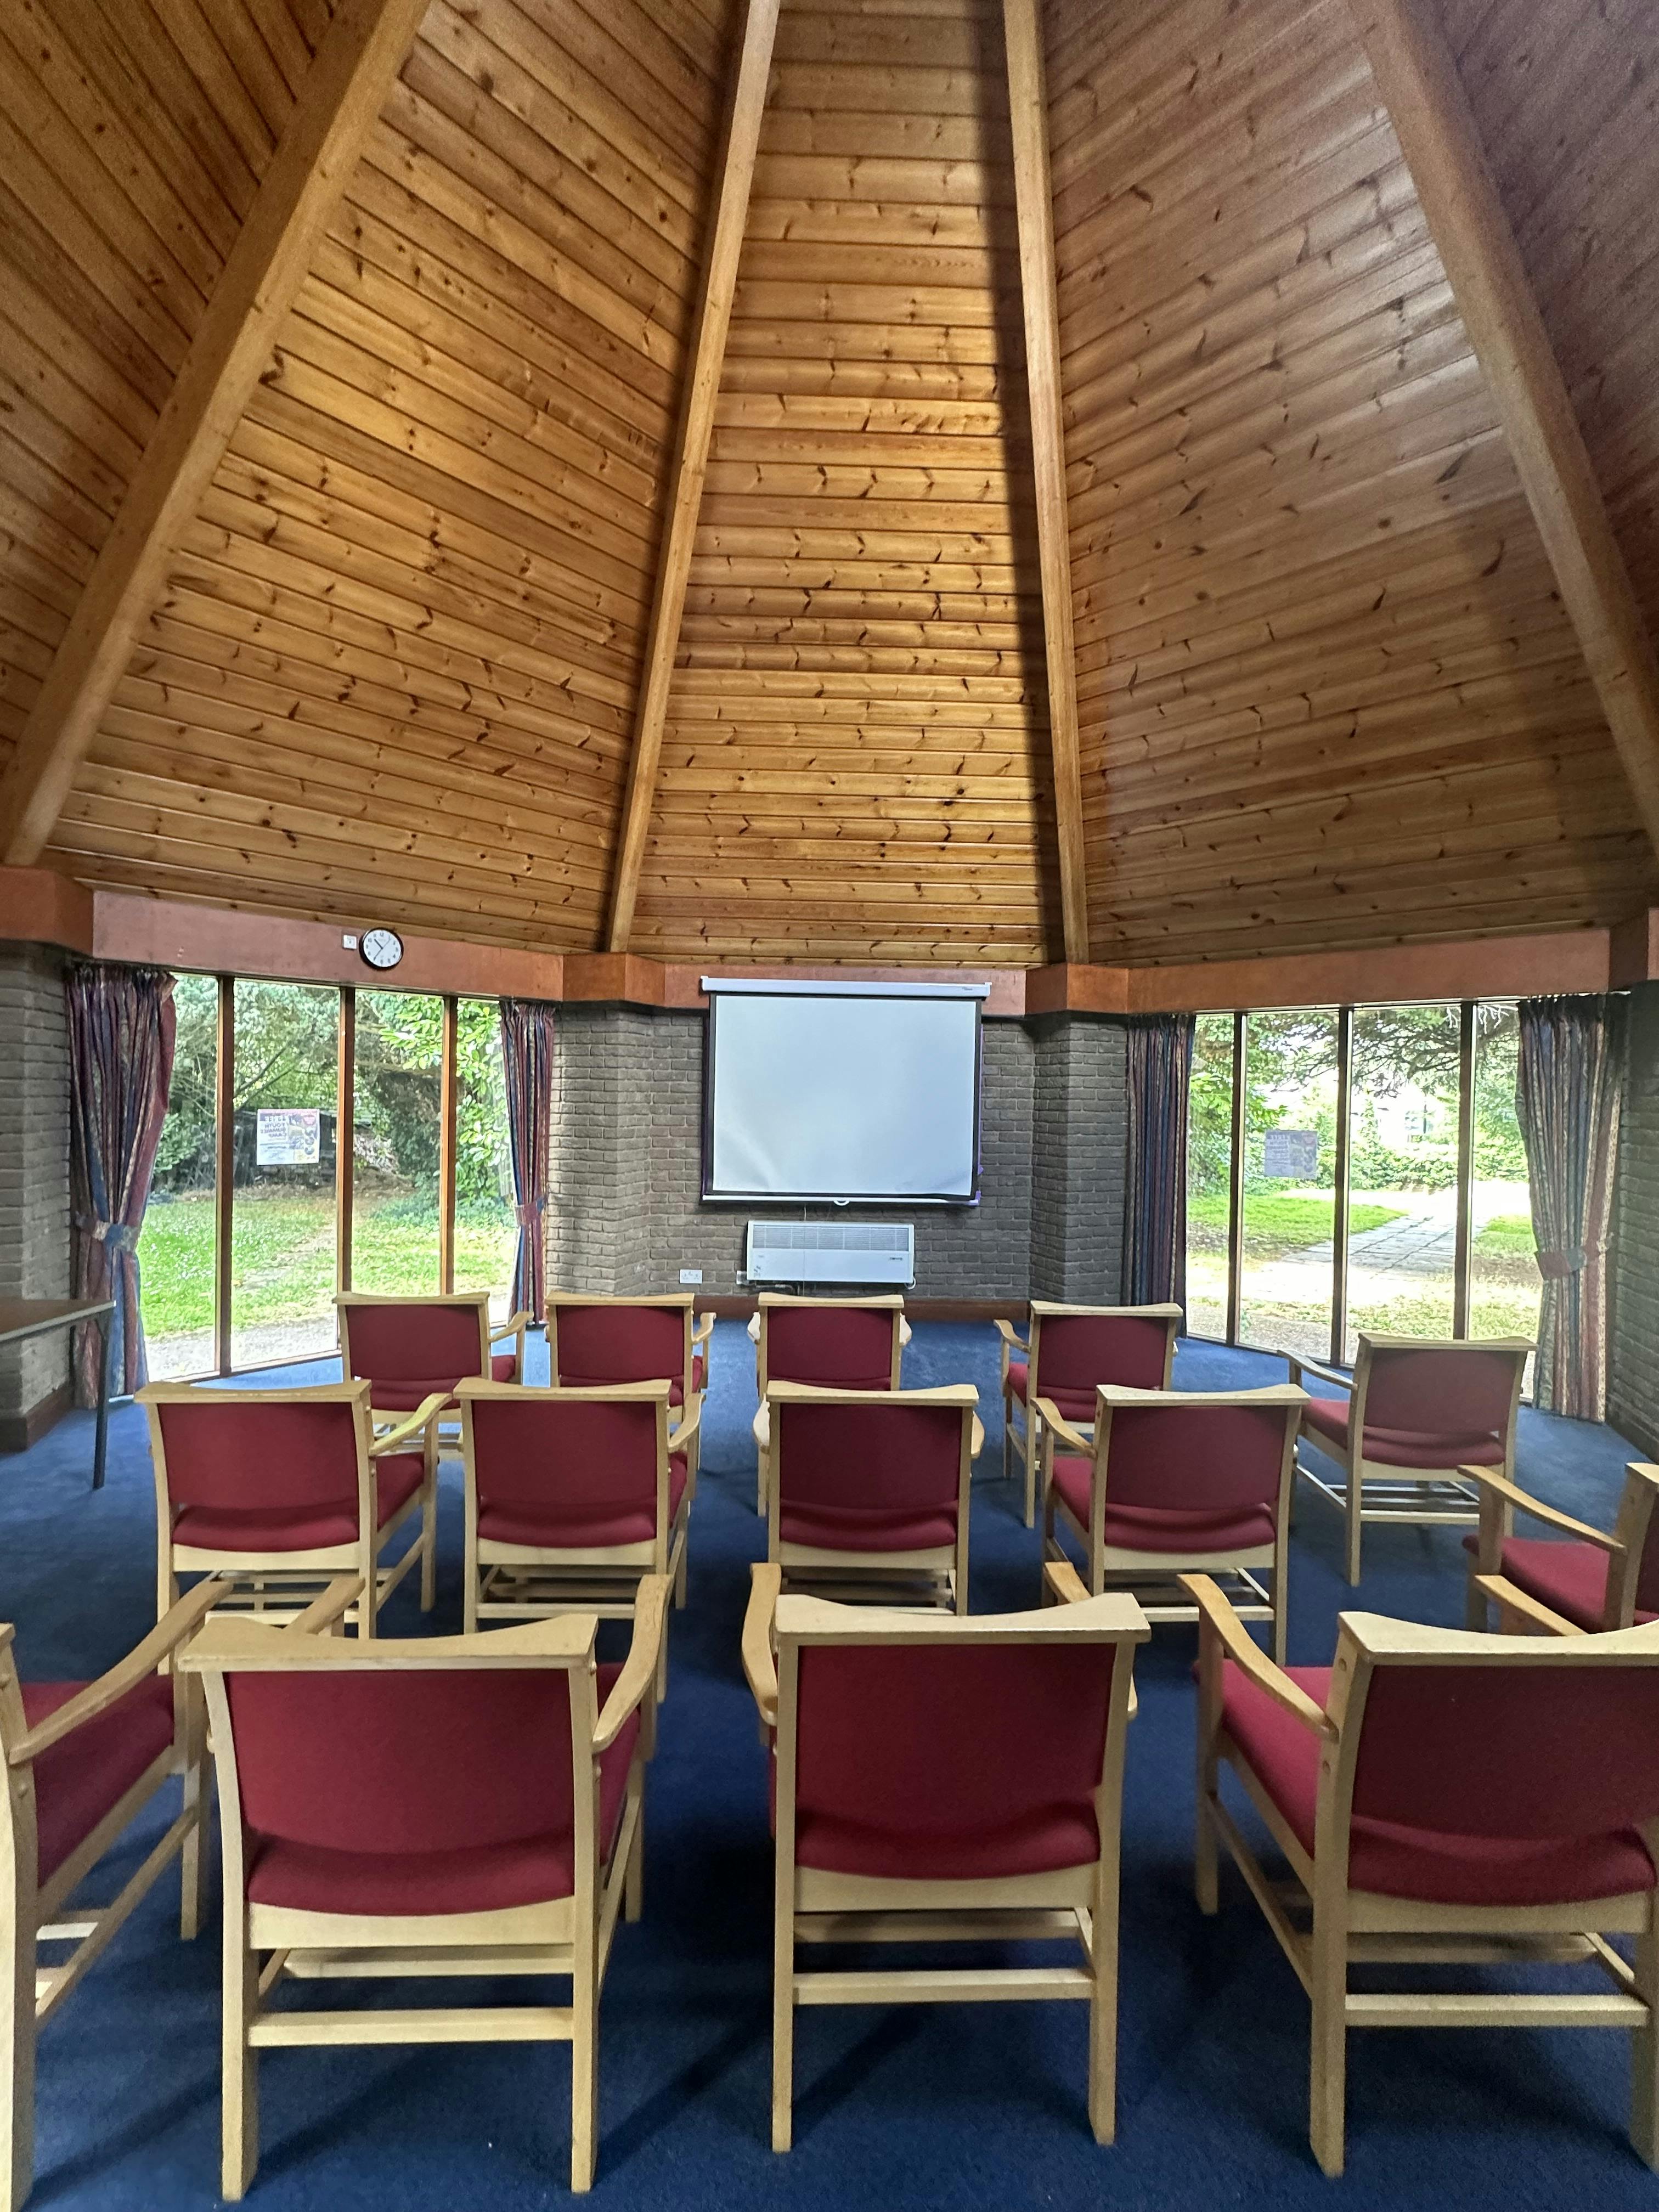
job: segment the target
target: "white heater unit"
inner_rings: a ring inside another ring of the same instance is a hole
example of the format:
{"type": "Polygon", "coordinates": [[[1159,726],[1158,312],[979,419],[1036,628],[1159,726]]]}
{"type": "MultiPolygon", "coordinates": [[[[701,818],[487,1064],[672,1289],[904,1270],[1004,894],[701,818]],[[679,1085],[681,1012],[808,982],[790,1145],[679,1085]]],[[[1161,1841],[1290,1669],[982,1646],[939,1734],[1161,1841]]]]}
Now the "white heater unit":
{"type": "Polygon", "coordinates": [[[816,1223],[751,1220],[748,1225],[746,1273],[751,1284],[781,1283],[910,1285],[915,1279],[915,1233],[913,1224],[816,1223]]]}

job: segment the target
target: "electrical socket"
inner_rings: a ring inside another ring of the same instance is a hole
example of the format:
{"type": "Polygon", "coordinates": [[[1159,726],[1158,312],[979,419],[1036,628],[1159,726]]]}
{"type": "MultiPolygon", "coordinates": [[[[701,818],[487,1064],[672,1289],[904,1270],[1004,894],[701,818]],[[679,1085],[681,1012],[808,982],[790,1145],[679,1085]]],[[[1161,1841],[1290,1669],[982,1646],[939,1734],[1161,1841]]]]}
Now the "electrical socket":
{"type": "Polygon", "coordinates": [[[701,1285],[703,1279],[702,1269],[699,1268],[682,1268],[679,1272],[679,1281],[682,1286],[701,1285]]]}

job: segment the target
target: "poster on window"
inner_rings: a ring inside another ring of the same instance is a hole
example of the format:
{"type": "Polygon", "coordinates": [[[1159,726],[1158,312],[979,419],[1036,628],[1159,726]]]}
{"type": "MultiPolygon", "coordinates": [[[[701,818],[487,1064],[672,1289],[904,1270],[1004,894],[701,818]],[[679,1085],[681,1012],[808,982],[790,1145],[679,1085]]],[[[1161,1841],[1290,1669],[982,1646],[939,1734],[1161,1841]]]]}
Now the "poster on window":
{"type": "Polygon", "coordinates": [[[1319,1138],[1316,1130],[1280,1128],[1264,1133],[1262,1172],[1266,1177],[1288,1179],[1302,1182],[1316,1181],[1318,1172],[1319,1138]]]}
{"type": "Polygon", "coordinates": [[[320,1110],[317,1109],[260,1109],[257,1115],[256,1164],[262,1168],[316,1165],[320,1157],[320,1110]]]}

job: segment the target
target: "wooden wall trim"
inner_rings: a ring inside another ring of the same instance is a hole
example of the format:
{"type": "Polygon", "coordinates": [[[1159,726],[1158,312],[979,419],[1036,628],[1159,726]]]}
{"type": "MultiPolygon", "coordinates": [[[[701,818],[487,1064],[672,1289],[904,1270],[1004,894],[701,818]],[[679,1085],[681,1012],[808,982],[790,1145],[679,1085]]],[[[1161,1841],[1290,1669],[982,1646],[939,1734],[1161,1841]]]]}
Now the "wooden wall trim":
{"type": "Polygon", "coordinates": [[[616,856],[608,948],[612,954],[625,952],[631,933],[729,326],[768,85],[780,0],[749,0],[712,222],[701,301],[670,481],[670,502],[665,524],[616,856]]]}
{"type": "Polygon", "coordinates": [[[89,955],[94,951],[95,895],[86,887],[49,869],[0,867],[0,940],[51,944],[70,951],[89,955]]]}
{"type": "Polygon", "coordinates": [[[27,720],[0,785],[0,852],[11,866],[33,865],[50,839],[66,797],[161,590],[166,564],[196,512],[270,356],[280,328],[426,9],[426,0],[342,0],[303,81],[286,126],[27,720]]]}
{"type": "Polygon", "coordinates": [[[1064,951],[1067,963],[1089,961],[1089,934],[1071,565],[1066,501],[1056,270],[1046,88],[1040,0],[1005,0],[1004,17],[1041,588],[1045,639],[1050,743],[1064,951]]]}
{"type": "Polygon", "coordinates": [[[1659,851],[1659,663],[1610,522],[1589,452],[1432,0],[1360,0],[1358,18],[1362,40],[1556,576],[1650,842],[1659,851]]]}
{"type": "Polygon", "coordinates": [[[1651,908],[1629,919],[1609,932],[1609,960],[1608,988],[1625,988],[1659,978],[1659,908],[1651,908]]]}
{"type": "Polygon", "coordinates": [[[1129,1012],[1206,1011],[1496,998],[1605,990],[1608,983],[1608,932],[1584,930],[1528,936],[1485,939],[1128,969],[1129,1012]]]}

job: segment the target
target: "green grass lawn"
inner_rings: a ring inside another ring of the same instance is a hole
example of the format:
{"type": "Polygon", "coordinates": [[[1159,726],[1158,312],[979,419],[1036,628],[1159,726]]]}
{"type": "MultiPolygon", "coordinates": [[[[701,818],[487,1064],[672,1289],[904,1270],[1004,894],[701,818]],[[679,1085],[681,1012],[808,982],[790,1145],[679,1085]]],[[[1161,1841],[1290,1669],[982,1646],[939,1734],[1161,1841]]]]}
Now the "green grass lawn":
{"type": "Polygon", "coordinates": [[[1528,1215],[1507,1215],[1494,1218],[1474,1235],[1474,1248],[1476,1252],[1506,1256],[1520,1256],[1530,1259],[1535,1256],[1534,1234],[1531,1219],[1528,1215]]]}
{"type": "MultiPolygon", "coordinates": [[[[1248,1244],[1254,1256],[1289,1253],[1330,1240],[1333,1231],[1333,1200],[1328,1197],[1292,1193],[1246,1193],[1245,1226],[1248,1244]]],[[[1203,1194],[1188,1200],[1188,1223],[1193,1242],[1205,1249],[1224,1249],[1228,1221],[1228,1196],[1225,1193],[1203,1194]]],[[[1401,1217],[1404,1208],[1356,1198],[1350,1200],[1349,1222],[1351,1236],[1401,1217]]]]}

